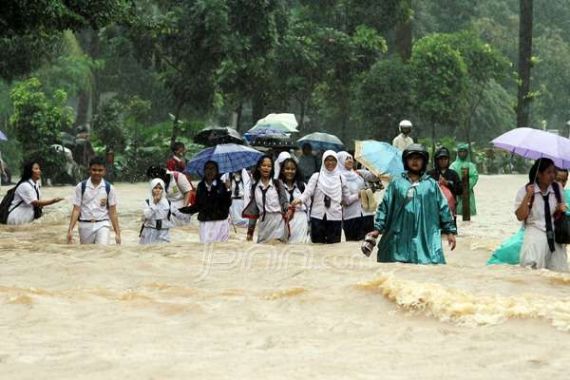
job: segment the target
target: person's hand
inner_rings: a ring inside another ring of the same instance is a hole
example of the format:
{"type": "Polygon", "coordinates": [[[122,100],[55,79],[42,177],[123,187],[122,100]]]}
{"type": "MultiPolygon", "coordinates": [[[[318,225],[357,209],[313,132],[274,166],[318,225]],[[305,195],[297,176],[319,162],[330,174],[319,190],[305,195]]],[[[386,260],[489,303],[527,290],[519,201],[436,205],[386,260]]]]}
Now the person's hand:
{"type": "Polygon", "coordinates": [[[380,232],[378,230],[374,230],[370,232],[366,235],[368,235],[376,239],[376,237],[377,239],[379,235],[380,237],[380,232]]]}
{"type": "Polygon", "coordinates": [[[534,186],[533,184],[529,184],[526,188],[527,193],[527,197],[528,195],[529,197],[533,195],[535,191],[534,186]]]}
{"type": "Polygon", "coordinates": [[[456,245],[456,239],[454,234],[446,234],[446,239],[451,250],[452,251],[455,249],[456,245]]]}
{"type": "Polygon", "coordinates": [[[57,203],[64,200],[64,198],[62,197],[58,197],[54,198],[52,202],[55,203],[57,203]]]}
{"type": "Polygon", "coordinates": [[[297,206],[301,204],[303,202],[299,199],[295,199],[291,202],[291,206],[297,206]]]}
{"type": "Polygon", "coordinates": [[[294,215],[294,208],[290,207],[285,214],[285,217],[287,221],[289,221],[293,219],[294,215]]]}
{"type": "Polygon", "coordinates": [[[116,233],[115,235],[115,239],[116,245],[121,245],[121,237],[119,233],[116,233]]]}
{"type": "Polygon", "coordinates": [[[564,203],[559,203],[556,208],[555,212],[563,213],[567,211],[568,208],[566,204],[564,203]]]}
{"type": "Polygon", "coordinates": [[[73,231],[68,231],[67,234],[67,242],[68,244],[72,244],[73,242],[73,231]]]}

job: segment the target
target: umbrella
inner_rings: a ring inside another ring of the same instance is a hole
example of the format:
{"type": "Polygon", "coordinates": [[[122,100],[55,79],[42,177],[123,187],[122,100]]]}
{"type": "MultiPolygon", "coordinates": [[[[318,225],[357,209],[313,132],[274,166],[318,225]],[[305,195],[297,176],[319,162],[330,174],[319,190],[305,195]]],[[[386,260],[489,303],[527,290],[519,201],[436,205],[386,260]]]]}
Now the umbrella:
{"type": "Polygon", "coordinates": [[[389,175],[393,177],[401,174],[404,170],[402,159],[402,152],[398,149],[387,143],[373,140],[366,140],[362,141],[355,141],[355,152],[354,159],[361,163],[376,176],[382,176],[389,175]]]}
{"type": "Polygon", "coordinates": [[[203,172],[204,164],[210,160],[218,163],[220,173],[229,173],[238,171],[256,164],[259,159],[262,155],[262,153],[252,148],[247,146],[229,143],[231,144],[221,144],[214,147],[207,148],[201,151],[188,162],[186,170],[190,173],[196,173],[203,177],[203,172]]]}
{"type": "Polygon", "coordinates": [[[6,135],[1,131],[0,132],[0,141],[7,141],[8,139],[6,135]]]}
{"type": "Polygon", "coordinates": [[[273,113],[268,115],[264,118],[258,120],[254,127],[247,132],[253,132],[257,129],[262,128],[269,128],[286,132],[298,132],[297,128],[298,124],[296,120],[295,115],[290,113],[274,114],[273,113]]]}
{"type": "Polygon", "coordinates": [[[229,143],[244,144],[244,140],[241,135],[238,131],[230,127],[209,127],[201,130],[193,139],[194,142],[200,144],[208,146],[213,146],[219,144],[229,143]]]}
{"type": "Polygon", "coordinates": [[[259,127],[251,130],[245,133],[244,132],[244,137],[248,142],[252,142],[253,140],[260,139],[270,138],[279,139],[286,139],[290,138],[290,133],[277,129],[269,127],[259,127]]]}
{"type": "Polygon", "coordinates": [[[524,158],[533,159],[547,158],[552,159],[557,167],[565,169],[570,169],[570,140],[559,135],[541,130],[530,128],[516,128],[507,132],[492,140],[492,144],[496,147],[518,155],[524,158]]]}
{"type": "Polygon", "coordinates": [[[313,150],[323,150],[321,151],[329,150],[340,151],[344,149],[344,145],[342,141],[337,137],[331,134],[320,132],[316,132],[305,136],[296,141],[301,146],[305,143],[310,143],[313,150]]]}

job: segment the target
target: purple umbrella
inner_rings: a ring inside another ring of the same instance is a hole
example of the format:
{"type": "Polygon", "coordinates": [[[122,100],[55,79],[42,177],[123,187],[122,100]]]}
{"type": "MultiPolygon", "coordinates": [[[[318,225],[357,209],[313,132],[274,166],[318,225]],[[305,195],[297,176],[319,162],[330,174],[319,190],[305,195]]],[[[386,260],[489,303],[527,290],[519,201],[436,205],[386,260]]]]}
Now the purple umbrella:
{"type": "Polygon", "coordinates": [[[492,144],[496,147],[529,159],[547,158],[552,159],[557,167],[565,169],[570,169],[570,139],[546,131],[530,128],[515,128],[492,140],[492,144]]]}
{"type": "Polygon", "coordinates": [[[6,135],[1,131],[0,132],[0,141],[7,141],[8,139],[6,135]]]}

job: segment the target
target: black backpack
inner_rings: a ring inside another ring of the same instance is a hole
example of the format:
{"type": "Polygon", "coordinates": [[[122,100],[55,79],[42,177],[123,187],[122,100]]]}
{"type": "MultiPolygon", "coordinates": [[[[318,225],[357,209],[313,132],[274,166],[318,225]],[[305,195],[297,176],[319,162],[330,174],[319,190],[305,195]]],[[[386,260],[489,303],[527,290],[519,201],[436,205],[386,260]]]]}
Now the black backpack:
{"type": "Polygon", "coordinates": [[[18,184],[12,188],[8,190],[8,191],[2,200],[0,204],[0,224],[7,224],[7,221],[9,213],[19,206],[22,202],[18,203],[17,205],[10,209],[10,207],[14,199],[16,188],[17,190],[18,184]]]}

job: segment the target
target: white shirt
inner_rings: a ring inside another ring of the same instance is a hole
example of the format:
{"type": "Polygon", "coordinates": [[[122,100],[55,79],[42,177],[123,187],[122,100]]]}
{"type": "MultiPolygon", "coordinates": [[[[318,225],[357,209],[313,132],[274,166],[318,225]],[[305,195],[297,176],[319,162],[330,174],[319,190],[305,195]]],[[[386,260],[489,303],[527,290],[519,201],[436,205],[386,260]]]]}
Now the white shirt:
{"type": "MultiPolygon", "coordinates": [[[[292,199],[299,199],[302,194],[301,190],[299,188],[296,183],[294,183],[292,188],[291,188],[285,183],[283,183],[284,186],[287,192],[287,198],[291,204],[292,199]],[[292,198],[291,200],[291,196],[292,194],[292,198]]],[[[305,202],[300,204],[295,207],[296,211],[307,211],[308,208],[305,202]]]]}
{"type": "Polygon", "coordinates": [[[13,210],[8,214],[7,224],[13,225],[29,223],[34,220],[34,207],[32,202],[39,200],[38,194],[39,194],[39,186],[31,179],[20,184],[15,191],[14,198],[10,206],[9,210],[13,210]],[[36,193],[37,189],[38,193],[36,193]],[[19,204],[19,206],[15,206],[19,204]]]}
{"type": "Polygon", "coordinates": [[[268,213],[281,213],[282,211],[281,206],[279,200],[279,195],[276,187],[273,180],[270,181],[267,187],[264,187],[260,181],[255,189],[254,195],[256,203],[259,210],[261,216],[264,212],[262,189],[267,189],[266,194],[265,211],[268,213]]]}
{"type": "MultiPolygon", "coordinates": [[[[311,177],[308,184],[303,193],[299,198],[303,203],[308,204],[313,198],[310,216],[323,221],[325,214],[328,221],[341,221],[343,217],[342,207],[340,203],[332,199],[331,202],[330,207],[326,208],[324,202],[325,195],[317,185],[318,181],[319,173],[314,173],[311,177]]],[[[358,193],[352,194],[346,184],[346,180],[343,176],[341,180],[342,186],[343,202],[348,205],[352,204],[359,199],[358,193]]]]}
{"type": "MultiPolygon", "coordinates": [[[[532,226],[543,231],[546,231],[546,224],[544,211],[544,201],[539,187],[535,185],[534,201],[528,217],[525,222],[527,226],[532,226]]],[[[557,201],[555,193],[551,184],[544,195],[548,194],[548,198],[550,207],[551,217],[554,213],[558,202],[557,201]]],[[[524,185],[518,192],[515,199],[515,211],[519,208],[524,198],[527,191],[524,185]]],[[[561,188],[561,197],[562,203],[565,203],[564,194],[563,190],[561,188]]],[[[554,221],[552,221],[553,230],[554,228],[554,221]]]]}
{"type": "Polygon", "coordinates": [[[75,189],[74,206],[80,207],[80,220],[109,220],[109,215],[107,205],[112,206],[116,206],[117,202],[115,190],[112,185],[108,196],[105,187],[105,181],[103,178],[97,187],[95,187],[89,178],[86,183],[85,192],[81,195],[81,183],[78,184],[75,189]]]}
{"type": "MultiPolygon", "coordinates": [[[[358,170],[358,176],[353,180],[349,180],[347,179],[346,184],[352,194],[358,195],[360,191],[366,187],[366,181],[372,181],[377,180],[373,174],[366,170],[358,170]]],[[[355,201],[354,203],[347,205],[343,206],[343,220],[347,220],[363,216],[375,215],[375,211],[371,212],[365,212],[362,210],[362,206],[361,202],[355,201]]]]}
{"type": "Polygon", "coordinates": [[[184,200],[184,194],[188,193],[192,189],[191,185],[186,176],[182,173],[177,174],[177,180],[175,177],[174,173],[168,170],[167,173],[170,177],[170,180],[167,185],[167,191],[166,193],[167,199],[176,204],[177,207],[181,207],[186,206],[180,203],[184,200]]]}
{"type": "Polygon", "coordinates": [[[398,136],[393,139],[392,145],[402,151],[404,150],[410,145],[414,143],[413,139],[411,137],[407,136],[402,133],[401,132],[398,136]]]}
{"type": "Polygon", "coordinates": [[[147,227],[156,228],[156,220],[162,220],[162,229],[167,229],[172,227],[172,222],[168,217],[169,211],[172,219],[173,210],[171,210],[171,205],[164,198],[157,204],[154,203],[153,199],[149,199],[147,203],[145,200],[143,209],[144,219],[144,225],[147,227]]]}

